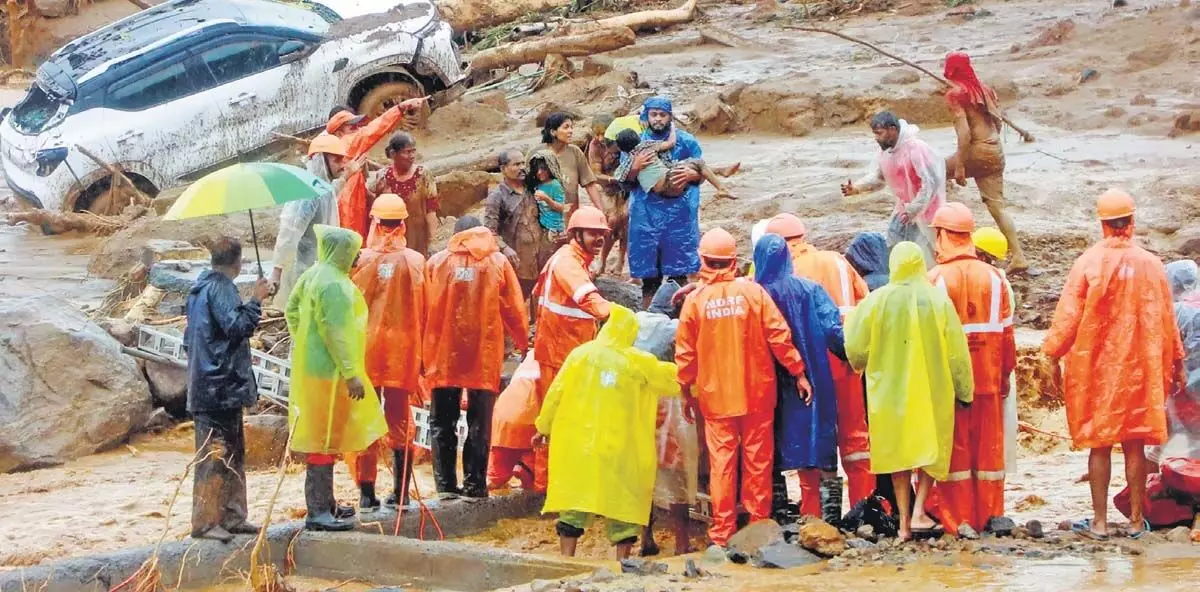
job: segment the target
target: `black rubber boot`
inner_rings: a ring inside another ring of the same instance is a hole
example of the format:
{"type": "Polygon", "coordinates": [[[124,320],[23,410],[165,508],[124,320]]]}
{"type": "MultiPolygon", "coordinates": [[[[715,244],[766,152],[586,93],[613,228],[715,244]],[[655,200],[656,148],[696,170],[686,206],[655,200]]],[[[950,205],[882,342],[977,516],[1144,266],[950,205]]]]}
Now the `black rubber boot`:
{"type": "Polygon", "coordinates": [[[405,486],[404,479],[405,474],[408,473],[411,480],[411,456],[407,454],[404,450],[393,450],[393,491],[384,502],[387,507],[392,508],[399,506],[407,506],[409,499],[405,486]]]}
{"type": "Polygon", "coordinates": [[[308,464],[305,481],[305,497],[308,514],[306,520],[306,529],[317,531],[348,531],[354,528],[353,523],[340,520],[334,517],[331,511],[335,504],[333,496],[333,465],[316,465],[308,464]]]}
{"type": "Polygon", "coordinates": [[[843,515],[842,506],[843,483],[840,476],[823,477],[820,484],[820,490],[822,514],[823,520],[831,525],[838,526],[843,515]]]}
{"type": "Polygon", "coordinates": [[[374,483],[363,483],[359,485],[360,491],[359,509],[365,511],[374,511],[382,507],[376,496],[374,483]]]}

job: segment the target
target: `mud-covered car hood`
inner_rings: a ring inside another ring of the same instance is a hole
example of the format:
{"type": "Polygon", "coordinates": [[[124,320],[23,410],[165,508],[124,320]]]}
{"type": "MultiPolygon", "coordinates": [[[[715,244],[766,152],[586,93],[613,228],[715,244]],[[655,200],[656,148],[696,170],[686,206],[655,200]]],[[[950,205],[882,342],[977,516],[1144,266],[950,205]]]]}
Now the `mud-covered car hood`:
{"type": "MultiPolygon", "coordinates": [[[[410,32],[415,32],[425,27],[436,15],[436,7],[428,0],[311,0],[316,4],[323,5],[336,13],[343,19],[348,20],[373,15],[379,15],[396,10],[402,18],[412,19],[412,23],[407,23],[404,29],[410,32]]],[[[395,19],[393,18],[380,18],[380,24],[395,19]]]]}

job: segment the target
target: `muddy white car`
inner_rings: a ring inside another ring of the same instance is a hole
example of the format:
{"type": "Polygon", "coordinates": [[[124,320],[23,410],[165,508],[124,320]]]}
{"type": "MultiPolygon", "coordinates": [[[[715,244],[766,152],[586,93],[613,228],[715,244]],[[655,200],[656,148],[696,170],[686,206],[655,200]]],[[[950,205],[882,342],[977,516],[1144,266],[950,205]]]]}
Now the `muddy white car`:
{"type": "Polygon", "coordinates": [[[279,134],[297,134],[323,126],[333,105],[346,104],[372,117],[399,100],[460,87],[462,66],[450,29],[429,0],[173,0],[136,14],[76,40],[56,51],[38,70],[28,94],[0,122],[0,160],[7,183],[17,196],[35,207],[68,211],[106,211],[111,173],[88,155],[120,168],[143,191],[150,194],[211,171],[281,139],[279,134]]]}

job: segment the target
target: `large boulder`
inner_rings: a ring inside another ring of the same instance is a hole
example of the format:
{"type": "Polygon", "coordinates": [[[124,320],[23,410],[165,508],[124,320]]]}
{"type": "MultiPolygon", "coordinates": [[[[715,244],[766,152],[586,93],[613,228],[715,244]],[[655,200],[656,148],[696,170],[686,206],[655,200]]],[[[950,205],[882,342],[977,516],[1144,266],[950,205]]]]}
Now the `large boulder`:
{"type": "Polygon", "coordinates": [[[0,388],[0,473],[55,465],[117,445],[145,423],[151,411],[151,398],[148,387],[133,359],[122,353],[119,342],[62,299],[45,296],[36,299],[0,298],[0,373],[4,378],[0,388]]]}

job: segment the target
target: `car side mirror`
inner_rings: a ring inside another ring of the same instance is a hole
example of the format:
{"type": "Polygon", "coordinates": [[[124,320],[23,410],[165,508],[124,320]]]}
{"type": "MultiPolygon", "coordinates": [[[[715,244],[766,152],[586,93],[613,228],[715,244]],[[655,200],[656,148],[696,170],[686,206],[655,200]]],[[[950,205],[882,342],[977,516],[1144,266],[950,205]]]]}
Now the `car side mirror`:
{"type": "Polygon", "coordinates": [[[293,40],[289,40],[280,45],[278,51],[278,56],[281,63],[286,64],[300,59],[305,56],[308,45],[302,42],[293,40]]]}

